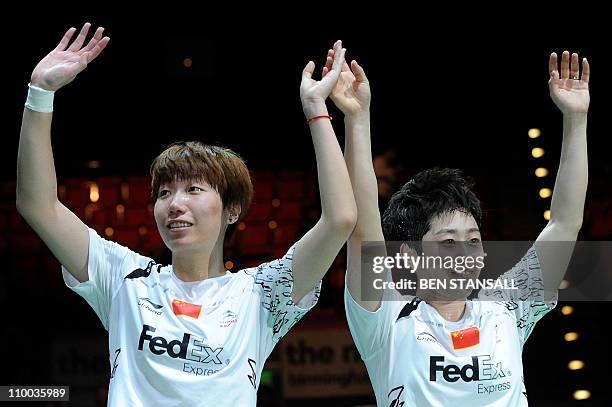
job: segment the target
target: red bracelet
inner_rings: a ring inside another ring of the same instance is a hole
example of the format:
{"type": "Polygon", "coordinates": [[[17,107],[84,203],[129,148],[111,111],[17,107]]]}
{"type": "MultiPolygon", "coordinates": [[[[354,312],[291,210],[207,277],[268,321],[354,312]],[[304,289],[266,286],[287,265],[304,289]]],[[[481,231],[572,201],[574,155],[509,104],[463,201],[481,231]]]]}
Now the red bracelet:
{"type": "Polygon", "coordinates": [[[326,115],[319,115],[321,116],[316,116],[309,119],[308,119],[306,123],[308,124],[312,121],[323,118],[329,118],[327,119],[332,120],[332,116],[326,115]]]}

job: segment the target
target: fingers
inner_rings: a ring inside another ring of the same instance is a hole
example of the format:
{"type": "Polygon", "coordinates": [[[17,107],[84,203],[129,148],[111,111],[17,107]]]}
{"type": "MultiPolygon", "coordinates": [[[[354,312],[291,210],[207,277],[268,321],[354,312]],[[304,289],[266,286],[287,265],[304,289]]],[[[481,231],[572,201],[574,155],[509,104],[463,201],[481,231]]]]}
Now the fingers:
{"type": "Polygon", "coordinates": [[[84,42],[90,27],[91,27],[91,24],[87,22],[83,26],[80,31],[76,39],[68,49],[70,51],[75,52],[80,50],[84,42]]]}
{"type": "Polygon", "coordinates": [[[322,77],[325,77],[329,71],[330,71],[333,64],[333,52],[334,51],[330,50],[328,52],[328,56],[327,56],[325,65],[322,70],[322,77]],[[332,56],[330,56],[330,52],[331,54],[332,56]]]}
{"type": "Polygon", "coordinates": [[[588,61],[587,58],[583,58],[582,63],[582,76],[581,80],[586,83],[588,84],[590,75],[590,66],[588,61]]]}
{"type": "Polygon", "coordinates": [[[110,40],[110,38],[109,37],[105,37],[95,44],[92,50],[84,53],[85,54],[87,59],[87,63],[89,63],[95,59],[102,51],[107,45],[110,40]]]}
{"type": "Polygon", "coordinates": [[[351,68],[355,77],[358,82],[368,82],[365,72],[362,67],[358,64],[356,60],[351,61],[351,68]]]}
{"type": "Polygon", "coordinates": [[[76,28],[72,27],[71,26],[64,35],[59,43],[56,48],[56,50],[60,51],[64,51],[69,43],[72,37],[76,31],[76,28]]]}
{"type": "Polygon", "coordinates": [[[334,70],[339,73],[341,70],[342,64],[344,61],[344,57],[346,50],[345,48],[342,48],[342,43],[339,39],[334,45],[334,59],[332,67],[332,70],[334,70]]]}
{"type": "Polygon", "coordinates": [[[570,55],[568,51],[564,51],[562,55],[561,64],[561,79],[565,79],[569,78],[570,70],[570,55]]]}
{"type": "Polygon", "coordinates": [[[98,42],[102,37],[104,29],[103,27],[98,27],[93,36],[88,43],[86,47],[85,47],[78,52],[82,53],[91,51],[98,42]]]}
{"type": "Polygon", "coordinates": [[[559,80],[558,62],[558,58],[556,53],[554,52],[550,54],[549,61],[549,73],[552,81],[556,81],[559,80]]]}
{"type": "Polygon", "coordinates": [[[308,79],[312,78],[312,75],[314,71],[315,65],[313,61],[309,61],[303,70],[302,74],[302,78],[308,78],[308,79]]]}
{"type": "Polygon", "coordinates": [[[571,54],[570,67],[570,79],[578,80],[580,79],[579,72],[579,58],[577,53],[573,53],[571,54]]]}

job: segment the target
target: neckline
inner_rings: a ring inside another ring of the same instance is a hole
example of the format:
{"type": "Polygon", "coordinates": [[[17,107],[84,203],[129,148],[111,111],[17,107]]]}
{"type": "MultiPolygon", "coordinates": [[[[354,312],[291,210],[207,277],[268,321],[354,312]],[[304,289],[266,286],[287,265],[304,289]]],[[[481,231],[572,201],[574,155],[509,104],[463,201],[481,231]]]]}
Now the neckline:
{"type": "Polygon", "coordinates": [[[218,279],[222,279],[232,275],[233,274],[229,270],[225,270],[225,274],[200,280],[192,281],[185,281],[179,278],[174,272],[173,266],[170,264],[168,267],[171,277],[175,282],[179,283],[184,286],[190,287],[202,284],[208,281],[215,281],[218,279]]]}
{"type": "Polygon", "coordinates": [[[466,321],[468,321],[472,314],[473,310],[473,305],[471,300],[466,300],[465,310],[461,319],[457,321],[451,321],[446,319],[441,315],[437,309],[425,301],[421,301],[429,307],[428,311],[433,315],[435,319],[442,323],[445,327],[453,329],[459,328],[465,325],[466,321]]]}

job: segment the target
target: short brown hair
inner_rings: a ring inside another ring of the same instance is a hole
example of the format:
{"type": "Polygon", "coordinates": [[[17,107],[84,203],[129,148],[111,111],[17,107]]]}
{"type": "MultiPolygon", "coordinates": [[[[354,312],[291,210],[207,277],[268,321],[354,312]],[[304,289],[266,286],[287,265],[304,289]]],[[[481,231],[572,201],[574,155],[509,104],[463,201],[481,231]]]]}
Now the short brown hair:
{"type": "Polygon", "coordinates": [[[181,142],[172,144],[154,159],[150,169],[152,194],[152,199],[156,199],[161,185],[176,180],[194,180],[205,181],[218,192],[221,198],[224,208],[238,204],[241,208],[241,218],[245,215],[250,205],[253,194],[253,188],[249,172],[243,159],[237,154],[231,150],[223,147],[207,145],[198,141],[181,142]]]}

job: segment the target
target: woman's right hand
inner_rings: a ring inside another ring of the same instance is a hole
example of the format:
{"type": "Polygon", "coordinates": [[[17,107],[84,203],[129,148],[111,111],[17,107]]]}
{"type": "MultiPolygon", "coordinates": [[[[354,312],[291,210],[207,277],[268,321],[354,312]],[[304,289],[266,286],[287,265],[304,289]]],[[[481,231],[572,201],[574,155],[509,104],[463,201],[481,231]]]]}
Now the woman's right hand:
{"type": "Polygon", "coordinates": [[[75,41],[68,47],[70,41],[76,31],[76,28],[70,28],[65,34],[56,48],[52,51],[39,62],[32,73],[30,84],[51,91],[56,91],[73,80],[82,71],[86,68],[88,64],[98,56],[106,46],[111,38],[102,36],[104,28],[99,27],[87,45],[83,47],[88,32],[91,25],[90,23],[85,23],[75,41]]]}

